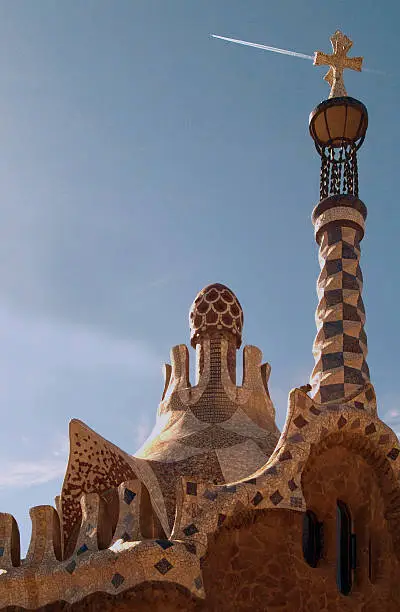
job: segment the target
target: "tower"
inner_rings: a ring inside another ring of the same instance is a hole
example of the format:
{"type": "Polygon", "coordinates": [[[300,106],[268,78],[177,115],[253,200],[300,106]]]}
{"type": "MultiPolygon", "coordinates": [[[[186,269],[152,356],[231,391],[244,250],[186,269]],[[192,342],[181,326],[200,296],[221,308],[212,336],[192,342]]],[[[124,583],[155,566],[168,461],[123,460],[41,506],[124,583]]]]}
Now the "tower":
{"type": "Polygon", "coordinates": [[[366,359],[367,353],[367,337],[364,329],[365,311],[361,294],[363,281],[360,263],[360,243],[364,235],[367,210],[359,195],[357,153],[365,139],[368,123],[368,114],[363,102],[348,96],[343,83],[343,68],[361,70],[362,58],[348,58],[347,54],[353,42],[338,30],[331,38],[333,55],[316,52],[314,61],[316,65],[328,64],[330,68],[325,78],[331,86],[329,98],[318,105],[310,115],[309,128],[317,151],[321,158],[320,185],[320,200],[312,214],[316,240],[319,246],[319,259],[321,270],[317,284],[319,302],[316,313],[317,334],[314,343],[315,366],[311,378],[313,397],[320,402],[351,402],[351,398],[366,389],[366,401],[356,403],[372,411],[376,410],[374,391],[369,384],[369,371],[366,359]]]}

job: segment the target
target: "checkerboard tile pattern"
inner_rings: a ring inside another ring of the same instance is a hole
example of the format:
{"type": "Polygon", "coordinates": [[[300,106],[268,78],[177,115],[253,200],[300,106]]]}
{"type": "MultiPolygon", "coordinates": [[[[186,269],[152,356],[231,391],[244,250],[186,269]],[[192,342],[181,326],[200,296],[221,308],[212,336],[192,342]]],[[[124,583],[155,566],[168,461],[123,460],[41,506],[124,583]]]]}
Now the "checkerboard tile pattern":
{"type": "Polygon", "coordinates": [[[346,227],[337,222],[326,226],[319,236],[319,258],[321,269],[317,284],[319,302],[316,313],[317,335],[314,342],[313,351],[316,363],[311,378],[314,399],[322,403],[343,398],[357,391],[369,381],[369,369],[366,361],[367,351],[367,337],[364,329],[365,311],[361,295],[363,280],[360,264],[360,241],[363,234],[355,227],[346,227]]]}

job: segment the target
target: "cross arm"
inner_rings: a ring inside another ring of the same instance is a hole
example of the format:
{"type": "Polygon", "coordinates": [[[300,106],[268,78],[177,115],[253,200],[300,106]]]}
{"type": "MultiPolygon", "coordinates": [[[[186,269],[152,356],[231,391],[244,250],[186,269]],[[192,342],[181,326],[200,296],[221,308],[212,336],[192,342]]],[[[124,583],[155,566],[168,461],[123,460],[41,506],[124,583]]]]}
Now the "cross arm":
{"type": "Polygon", "coordinates": [[[344,65],[345,68],[349,68],[360,72],[362,68],[363,57],[356,57],[354,58],[345,58],[344,65]]]}
{"type": "Polygon", "coordinates": [[[314,55],[314,65],[331,65],[332,63],[332,56],[323,52],[319,51],[316,51],[314,55]]]}

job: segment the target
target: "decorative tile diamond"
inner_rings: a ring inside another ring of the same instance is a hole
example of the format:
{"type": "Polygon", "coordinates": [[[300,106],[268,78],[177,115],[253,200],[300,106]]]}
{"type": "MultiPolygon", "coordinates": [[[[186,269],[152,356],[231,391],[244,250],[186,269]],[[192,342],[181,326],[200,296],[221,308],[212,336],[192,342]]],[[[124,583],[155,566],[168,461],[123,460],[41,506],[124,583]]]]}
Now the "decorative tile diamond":
{"type": "Polygon", "coordinates": [[[121,537],[121,538],[124,542],[132,540],[131,539],[131,535],[129,533],[125,532],[124,532],[122,536],[121,537]]]}
{"type": "Polygon", "coordinates": [[[347,423],[347,419],[342,416],[341,416],[338,421],[337,424],[339,429],[343,428],[347,423]]]}
{"type": "Polygon", "coordinates": [[[309,410],[310,410],[310,412],[316,416],[319,416],[321,414],[321,410],[320,410],[314,406],[311,406],[309,410]]]}
{"type": "Polygon", "coordinates": [[[225,486],[224,490],[229,493],[235,493],[237,489],[236,485],[225,486]]]}
{"type": "Polygon", "coordinates": [[[218,527],[220,527],[225,521],[227,517],[225,514],[221,513],[219,513],[218,518],[218,527]]]}
{"type": "Polygon", "coordinates": [[[192,523],[193,524],[188,525],[183,531],[186,536],[190,536],[195,534],[198,533],[198,530],[196,526],[192,523]]]}
{"type": "Polygon", "coordinates": [[[263,495],[258,491],[254,497],[251,503],[255,506],[259,505],[263,499],[263,495]]]}
{"type": "Polygon", "coordinates": [[[195,555],[197,551],[196,546],[194,543],[190,542],[185,542],[185,547],[188,552],[195,555]]]}
{"type": "Polygon", "coordinates": [[[77,564],[76,564],[75,560],[73,560],[65,567],[66,571],[72,575],[75,569],[77,564]]]}
{"type": "Polygon", "coordinates": [[[359,401],[354,401],[354,404],[355,408],[360,409],[364,409],[364,403],[359,401]]]}
{"type": "Polygon", "coordinates": [[[125,488],[124,495],[124,500],[127,505],[130,505],[136,496],[136,493],[127,488],[125,488]]]}
{"type": "Polygon", "coordinates": [[[164,575],[170,571],[173,567],[173,565],[164,557],[153,566],[158,570],[160,574],[164,575]]]}
{"type": "Polygon", "coordinates": [[[293,479],[292,479],[288,481],[288,486],[291,491],[293,491],[297,489],[298,487],[293,479]]]}
{"type": "Polygon", "coordinates": [[[111,582],[116,590],[118,588],[121,586],[125,579],[124,578],[121,574],[117,573],[115,573],[112,578],[111,581],[111,582]]]}
{"type": "Polygon", "coordinates": [[[275,466],[273,466],[269,468],[265,471],[265,474],[272,475],[277,475],[278,473],[277,467],[275,466]]]}
{"type": "Polygon", "coordinates": [[[379,440],[379,444],[384,444],[388,443],[390,439],[390,435],[388,434],[384,434],[380,436],[379,440]]]}
{"type": "Polygon", "coordinates": [[[301,428],[302,428],[308,424],[308,421],[300,414],[293,421],[296,427],[300,429],[301,428]]]}
{"type": "Polygon", "coordinates": [[[270,497],[270,499],[274,505],[278,505],[283,499],[283,497],[280,493],[279,490],[276,490],[270,497]]]}
{"type": "Polygon", "coordinates": [[[186,485],[186,492],[188,495],[195,496],[197,495],[197,483],[193,482],[187,482],[186,485]]]}
{"type": "Polygon", "coordinates": [[[374,424],[375,423],[370,423],[369,425],[365,427],[365,433],[366,435],[370,435],[376,432],[376,428],[374,424]]]}
{"type": "Polygon", "coordinates": [[[258,479],[254,478],[250,478],[252,479],[246,480],[246,484],[252,485],[256,485],[256,480],[258,479]]]}
{"type": "Polygon", "coordinates": [[[165,550],[173,546],[173,544],[171,541],[167,540],[158,540],[157,538],[156,543],[164,550],[165,550]]]}
{"type": "Polygon", "coordinates": [[[288,441],[291,443],[299,443],[304,441],[304,439],[301,433],[297,432],[288,438],[288,441]]]}
{"type": "Polygon", "coordinates": [[[86,544],[84,544],[78,549],[77,554],[78,556],[84,553],[88,550],[88,548],[86,544]]]}
{"type": "Polygon", "coordinates": [[[387,454],[388,457],[393,460],[393,461],[397,459],[398,455],[400,454],[400,450],[396,448],[392,448],[390,452],[388,453],[387,454]]]}
{"type": "Polygon", "coordinates": [[[279,461],[281,462],[286,461],[292,459],[292,455],[290,451],[289,450],[285,450],[279,457],[279,461]]]}

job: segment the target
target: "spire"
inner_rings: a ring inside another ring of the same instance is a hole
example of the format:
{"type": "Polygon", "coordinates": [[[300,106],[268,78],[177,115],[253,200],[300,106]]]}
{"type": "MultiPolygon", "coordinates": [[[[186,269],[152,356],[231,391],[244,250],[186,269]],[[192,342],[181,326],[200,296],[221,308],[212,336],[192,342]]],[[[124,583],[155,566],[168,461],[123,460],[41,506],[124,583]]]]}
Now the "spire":
{"type": "Polygon", "coordinates": [[[334,52],[331,56],[316,51],[314,64],[331,66],[326,78],[332,87],[330,97],[318,105],[310,115],[310,132],[321,160],[320,189],[320,200],[312,215],[316,240],[319,246],[319,259],[321,270],[317,283],[317,290],[319,301],[316,313],[317,332],[313,349],[315,365],[311,378],[313,397],[319,402],[348,402],[369,383],[369,372],[366,360],[367,350],[367,338],[364,330],[365,312],[361,295],[363,280],[360,265],[360,243],[364,235],[367,212],[366,206],[359,198],[357,152],[364,140],[368,124],[367,109],[361,102],[347,95],[343,81],[343,68],[361,69],[362,58],[348,59],[347,54],[353,42],[338,30],[331,39],[334,52]]]}

